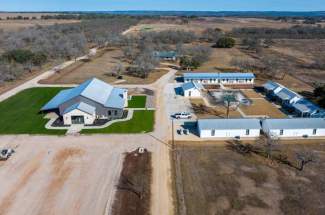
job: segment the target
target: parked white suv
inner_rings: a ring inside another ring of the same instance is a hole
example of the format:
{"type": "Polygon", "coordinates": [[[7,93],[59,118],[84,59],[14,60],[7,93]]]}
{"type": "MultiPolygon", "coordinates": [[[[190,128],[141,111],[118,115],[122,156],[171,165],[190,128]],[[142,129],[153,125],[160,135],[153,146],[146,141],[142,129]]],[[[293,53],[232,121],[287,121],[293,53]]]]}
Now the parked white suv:
{"type": "Polygon", "coordinates": [[[192,117],[190,113],[186,112],[182,112],[180,113],[175,113],[173,116],[174,118],[179,119],[191,119],[192,117]]]}

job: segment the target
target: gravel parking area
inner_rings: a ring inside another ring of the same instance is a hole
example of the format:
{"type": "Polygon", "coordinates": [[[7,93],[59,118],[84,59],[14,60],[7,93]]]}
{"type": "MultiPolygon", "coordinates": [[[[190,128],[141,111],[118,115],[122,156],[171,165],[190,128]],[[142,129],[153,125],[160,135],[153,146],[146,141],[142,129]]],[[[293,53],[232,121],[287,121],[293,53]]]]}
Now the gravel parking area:
{"type": "Polygon", "coordinates": [[[180,95],[176,95],[175,91],[175,87],[176,88],[180,87],[181,84],[177,83],[169,83],[165,88],[164,97],[165,95],[166,103],[166,111],[168,115],[169,116],[170,116],[178,112],[188,112],[192,114],[193,119],[197,118],[196,117],[192,108],[192,106],[189,99],[184,97],[180,95]]]}

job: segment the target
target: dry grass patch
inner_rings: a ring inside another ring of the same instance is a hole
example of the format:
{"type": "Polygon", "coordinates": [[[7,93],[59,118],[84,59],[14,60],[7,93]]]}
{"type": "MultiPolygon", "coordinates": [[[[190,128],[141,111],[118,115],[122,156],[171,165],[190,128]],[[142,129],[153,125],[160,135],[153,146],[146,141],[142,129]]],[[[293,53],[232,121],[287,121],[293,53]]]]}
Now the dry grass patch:
{"type": "Polygon", "coordinates": [[[246,97],[250,99],[263,98],[261,95],[254,90],[250,89],[243,89],[245,90],[241,90],[241,91],[246,97]]]}
{"type": "Polygon", "coordinates": [[[64,69],[50,77],[46,79],[41,81],[41,83],[50,84],[79,84],[92,77],[96,77],[108,83],[135,84],[149,84],[154,82],[162,76],[167,73],[167,70],[156,70],[150,73],[148,77],[144,79],[145,78],[136,77],[126,74],[122,75],[123,79],[120,80],[112,75],[117,64],[120,63],[126,68],[130,65],[120,60],[123,59],[123,54],[121,50],[116,48],[111,48],[113,49],[108,49],[99,51],[95,57],[89,61],[83,62],[84,61],[79,61],[64,69]]]}
{"type": "Polygon", "coordinates": [[[268,162],[263,162],[255,156],[243,156],[227,148],[226,143],[216,142],[197,143],[193,142],[177,142],[176,149],[174,154],[174,177],[181,177],[176,179],[174,184],[177,190],[177,204],[179,211],[185,209],[187,214],[291,214],[323,214],[325,210],[320,199],[325,199],[324,186],[324,179],[322,176],[325,172],[325,146],[321,144],[310,143],[309,145],[296,144],[282,145],[283,149],[294,153],[303,149],[316,151],[319,155],[319,162],[308,165],[303,171],[299,171],[282,164],[272,165],[268,162]],[[179,198],[183,195],[185,200],[183,205],[179,198]],[[175,163],[176,158],[180,161],[175,163]]]}
{"type": "Polygon", "coordinates": [[[252,104],[249,106],[241,106],[240,109],[247,115],[259,115],[268,116],[272,118],[286,118],[287,116],[276,107],[266,100],[264,99],[252,99],[252,104]]]}
{"type": "MultiPolygon", "coordinates": [[[[220,105],[211,107],[207,106],[204,100],[202,99],[190,99],[191,104],[196,116],[200,119],[209,118],[226,118],[227,111],[226,107],[220,105]]],[[[229,117],[233,118],[237,118],[241,117],[240,113],[236,110],[230,109],[229,116],[229,117]]]]}

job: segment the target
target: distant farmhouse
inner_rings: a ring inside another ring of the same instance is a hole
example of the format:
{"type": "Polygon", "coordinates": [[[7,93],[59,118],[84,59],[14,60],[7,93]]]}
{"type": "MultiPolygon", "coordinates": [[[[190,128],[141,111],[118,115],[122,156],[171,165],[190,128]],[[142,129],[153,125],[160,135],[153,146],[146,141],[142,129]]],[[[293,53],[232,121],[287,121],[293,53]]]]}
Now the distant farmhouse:
{"type": "Polygon", "coordinates": [[[176,61],[177,59],[177,53],[174,51],[156,51],[153,53],[154,57],[155,57],[161,60],[170,61],[176,61]]]}
{"type": "Polygon", "coordinates": [[[198,73],[194,72],[192,73],[185,73],[183,74],[183,78],[185,83],[190,82],[195,82],[203,84],[218,84],[236,86],[244,88],[251,87],[253,87],[255,79],[255,75],[252,73],[198,73]]]}
{"type": "Polygon", "coordinates": [[[325,112],[323,109],[306,99],[302,96],[291,90],[278,83],[270,81],[267,82],[267,83],[263,85],[266,96],[270,99],[275,100],[280,103],[283,107],[289,111],[291,111],[297,115],[295,116],[302,117],[325,117],[325,112]]]}
{"type": "Polygon", "coordinates": [[[109,120],[121,118],[123,117],[124,108],[128,106],[128,94],[126,89],[116,88],[100,80],[94,78],[89,80],[88,80],[76,87],[71,89],[63,90],[60,92],[51,100],[47,104],[41,108],[41,111],[47,112],[51,111],[56,112],[63,118],[64,125],[79,124],[92,125],[96,119],[104,119],[109,120]]]}

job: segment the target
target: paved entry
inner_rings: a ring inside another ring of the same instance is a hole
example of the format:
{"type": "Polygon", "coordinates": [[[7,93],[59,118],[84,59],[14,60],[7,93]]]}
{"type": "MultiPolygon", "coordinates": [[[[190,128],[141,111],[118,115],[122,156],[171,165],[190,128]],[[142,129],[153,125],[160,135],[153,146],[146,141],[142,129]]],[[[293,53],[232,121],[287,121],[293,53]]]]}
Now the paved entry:
{"type": "Polygon", "coordinates": [[[71,116],[71,120],[72,124],[84,124],[84,116],[71,116]]]}

